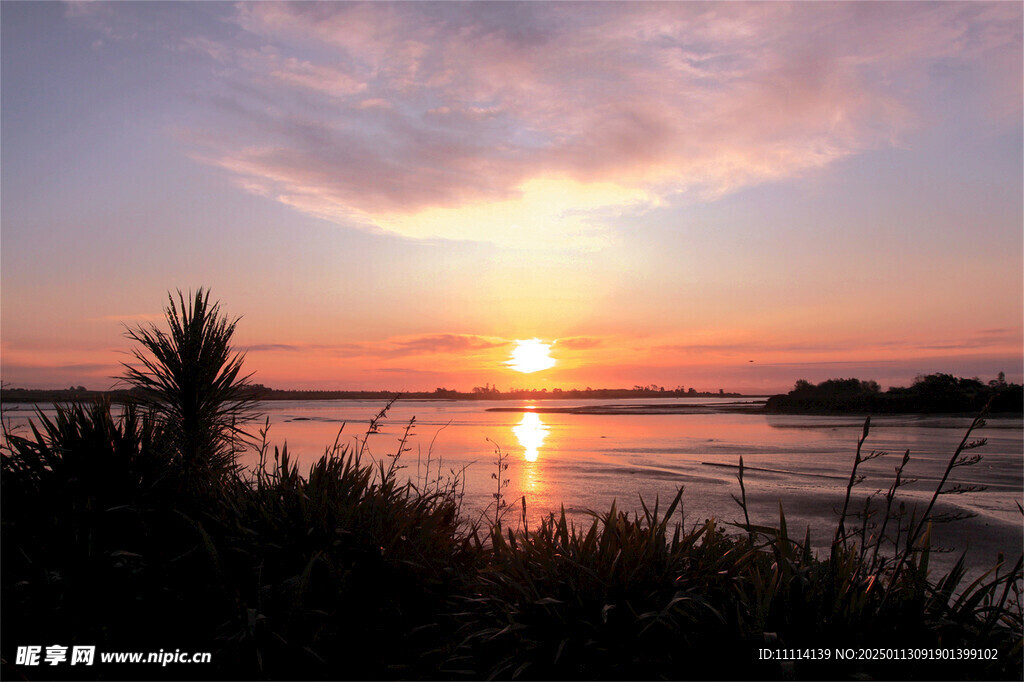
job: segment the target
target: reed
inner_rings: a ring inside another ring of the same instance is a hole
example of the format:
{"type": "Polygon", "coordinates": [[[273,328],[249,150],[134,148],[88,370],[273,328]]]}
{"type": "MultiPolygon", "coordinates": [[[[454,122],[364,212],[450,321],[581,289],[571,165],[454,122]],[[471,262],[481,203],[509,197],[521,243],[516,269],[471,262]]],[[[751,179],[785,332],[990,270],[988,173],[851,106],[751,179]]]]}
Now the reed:
{"type": "Polygon", "coordinates": [[[827,679],[861,676],[908,679],[1013,678],[1019,676],[1022,636],[1021,601],[1022,559],[1010,565],[1001,557],[993,568],[965,586],[965,556],[947,574],[935,578],[929,574],[930,530],[936,498],[948,490],[965,491],[948,482],[953,469],[979,461],[963,452],[984,443],[968,440],[980,420],[970,426],[924,511],[905,525],[906,508],[895,512],[898,490],[910,482],[902,475],[910,457],[906,452],[884,497],[883,519],[876,525],[865,512],[856,527],[848,527],[853,491],[863,479],[859,466],[886,453],[861,454],[871,427],[868,419],[858,442],[844,503],[827,557],[815,556],[808,527],[802,542],[790,536],[782,506],[776,526],[756,525],[750,521],[742,472],[739,476],[744,523],[728,524],[747,532],[736,537],[712,520],[685,530],[683,520],[668,521],[681,505],[682,489],[662,516],[657,503],[631,518],[613,503],[608,513],[594,513],[591,525],[577,528],[562,514],[549,516],[535,531],[492,535],[491,560],[478,579],[473,596],[464,598],[464,635],[458,669],[470,668],[469,677],[545,679],[596,679],[657,678],[762,679],[775,676],[827,679]],[[843,647],[983,647],[999,651],[996,661],[764,663],[754,659],[755,648],[829,648],[841,642],[843,647]],[[892,519],[899,519],[895,533],[888,533],[892,519]],[[469,666],[468,661],[484,662],[483,668],[469,666]]]}

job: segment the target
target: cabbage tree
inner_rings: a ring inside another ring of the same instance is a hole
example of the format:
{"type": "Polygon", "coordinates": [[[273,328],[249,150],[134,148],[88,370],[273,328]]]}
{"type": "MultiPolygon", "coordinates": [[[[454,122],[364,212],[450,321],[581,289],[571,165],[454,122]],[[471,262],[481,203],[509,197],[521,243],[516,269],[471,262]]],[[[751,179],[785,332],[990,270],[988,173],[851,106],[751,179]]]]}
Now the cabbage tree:
{"type": "Polygon", "coordinates": [[[126,369],[124,380],[132,386],[138,400],[155,411],[184,462],[219,474],[233,469],[236,444],[247,437],[241,426],[253,418],[254,397],[248,380],[252,375],[241,375],[244,355],[233,351],[230,342],[239,318],[231,320],[220,314],[219,302],[210,303],[209,293],[201,288],[186,298],[179,289],[176,300],[169,292],[165,315],[168,328],[166,332],[155,325],[127,327],[126,336],[140,345],[132,351],[137,363],[122,363],[126,369]]]}

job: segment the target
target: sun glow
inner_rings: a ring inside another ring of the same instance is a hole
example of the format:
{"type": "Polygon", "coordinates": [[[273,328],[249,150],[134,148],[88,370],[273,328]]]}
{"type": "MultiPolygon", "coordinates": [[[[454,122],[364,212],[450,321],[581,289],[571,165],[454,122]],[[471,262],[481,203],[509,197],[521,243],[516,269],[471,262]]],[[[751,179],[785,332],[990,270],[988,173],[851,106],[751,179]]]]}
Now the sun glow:
{"type": "Polygon", "coordinates": [[[516,340],[517,347],[511,352],[511,359],[506,363],[511,369],[525,373],[530,373],[551,368],[555,364],[555,360],[550,356],[551,344],[543,343],[537,338],[527,340],[516,340]]]}
{"type": "MultiPolygon", "coordinates": [[[[394,212],[374,215],[369,219],[384,230],[419,239],[439,238],[461,240],[484,240],[508,246],[532,248],[568,248],[591,251],[607,247],[610,243],[608,235],[599,218],[605,213],[658,205],[659,199],[647,190],[636,187],[637,179],[625,185],[613,181],[584,183],[566,177],[538,176],[515,187],[511,198],[504,200],[480,200],[453,207],[429,207],[411,214],[394,212]]],[[[332,214],[329,209],[320,211],[324,216],[332,214]]],[[[308,212],[316,214],[316,207],[308,212]]]]}

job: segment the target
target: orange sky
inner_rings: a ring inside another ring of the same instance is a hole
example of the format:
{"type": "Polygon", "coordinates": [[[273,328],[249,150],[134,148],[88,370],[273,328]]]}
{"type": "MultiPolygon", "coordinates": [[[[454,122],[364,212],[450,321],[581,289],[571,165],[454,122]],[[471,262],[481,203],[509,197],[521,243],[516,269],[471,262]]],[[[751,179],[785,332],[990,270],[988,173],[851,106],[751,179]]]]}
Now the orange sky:
{"type": "Polygon", "coordinates": [[[208,286],[228,314],[243,316],[236,339],[257,382],[280,388],[431,390],[436,387],[629,387],[648,384],[750,392],[786,391],[795,380],[855,376],[893,386],[931,372],[1023,380],[1022,11],[1018,3],[372,3],[101,3],[2,3],[2,179],[0,368],[5,386],[109,388],[128,349],[121,325],[158,320],[168,291],[208,286]],[[516,338],[551,342],[555,367],[525,376],[505,366],[516,338]]]}

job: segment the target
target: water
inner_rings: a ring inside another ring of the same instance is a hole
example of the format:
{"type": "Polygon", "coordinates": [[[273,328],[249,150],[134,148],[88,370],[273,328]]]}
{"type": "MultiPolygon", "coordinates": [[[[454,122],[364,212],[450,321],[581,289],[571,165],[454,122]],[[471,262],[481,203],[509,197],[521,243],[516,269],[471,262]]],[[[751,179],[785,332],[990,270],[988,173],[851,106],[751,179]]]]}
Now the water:
{"type": "MultiPolygon", "coordinates": [[[[406,425],[416,417],[402,460],[414,481],[458,474],[464,479],[466,508],[472,513],[486,513],[496,491],[497,450],[507,457],[502,496],[513,508],[509,519],[517,520],[525,496],[529,525],[563,505],[571,519],[586,523],[588,511],[607,512],[613,498],[624,511],[640,511],[640,497],[650,506],[657,498],[665,502],[684,486],[683,511],[688,524],[714,517],[727,522],[741,519],[742,513],[731,496],[739,494],[736,465],[743,456],[749,509],[753,523],[777,524],[781,502],[790,528],[801,535],[808,526],[819,550],[829,545],[842,504],[863,420],[857,417],[775,416],[713,412],[701,414],[548,414],[486,411],[490,408],[531,406],[523,401],[480,402],[424,401],[395,404],[368,445],[369,454],[379,458],[395,453],[406,425]]],[[[996,419],[976,435],[988,438],[980,464],[954,470],[954,482],[988,487],[982,492],[941,497],[941,511],[974,513],[974,518],[936,528],[936,543],[951,549],[969,549],[972,559],[989,563],[1000,550],[1015,556],[1021,551],[1021,516],[1015,504],[1024,484],[1021,421],[996,419]]],[[[919,479],[903,490],[902,499],[923,509],[971,419],[950,417],[898,416],[875,418],[864,449],[891,453],[861,465],[866,478],[855,490],[853,502],[858,508],[867,494],[888,488],[905,449],[912,455],[903,477],[919,479]]],[[[271,420],[271,442],[284,443],[306,463],[314,461],[340,432],[341,442],[354,445],[380,407],[380,402],[329,401],[268,403],[263,406],[271,420]]],[[[711,405],[728,401],[712,399],[591,401],[595,405],[640,403],[711,405]]],[[[538,407],[586,405],[571,401],[546,401],[533,404],[538,407]]]]}
{"type": "MultiPolygon", "coordinates": [[[[687,526],[714,517],[725,522],[742,520],[742,512],[731,496],[739,494],[736,465],[742,455],[751,522],[776,526],[781,502],[791,533],[801,536],[809,526],[815,547],[823,549],[831,542],[864,419],[856,417],[792,416],[714,412],[694,414],[554,414],[486,411],[493,407],[540,407],[625,404],[714,405],[732,400],[708,399],[645,400],[625,401],[397,401],[367,443],[367,454],[378,459],[395,454],[406,427],[415,417],[401,460],[404,474],[417,481],[459,475],[465,487],[465,507],[470,515],[493,514],[498,450],[505,458],[502,495],[511,508],[506,522],[515,523],[521,515],[521,500],[525,497],[529,525],[562,506],[575,522],[588,522],[587,510],[606,512],[614,498],[622,511],[641,510],[640,497],[650,506],[659,498],[663,506],[684,486],[683,509],[687,526]]],[[[972,519],[935,527],[937,545],[968,552],[971,563],[991,564],[1000,550],[1013,558],[1022,551],[1022,516],[1016,505],[1024,488],[1024,433],[1020,419],[993,419],[973,436],[988,438],[979,464],[954,470],[951,482],[987,487],[978,493],[941,496],[940,511],[973,513],[972,519]]],[[[919,479],[902,490],[902,500],[923,510],[971,419],[956,416],[912,416],[874,417],[864,450],[890,453],[861,465],[866,478],[855,490],[851,507],[859,508],[868,494],[888,488],[905,449],[912,455],[903,477],[919,479]]],[[[259,407],[270,420],[269,442],[287,446],[306,468],[335,441],[352,446],[363,439],[367,426],[384,404],[380,401],[268,401],[259,407]]],[[[16,425],[32,413],[29,406],[4,405],[4,419],[16,425]]],[[[243,464],[256,465],[255,455],[246,455],[243,464]]]]}

